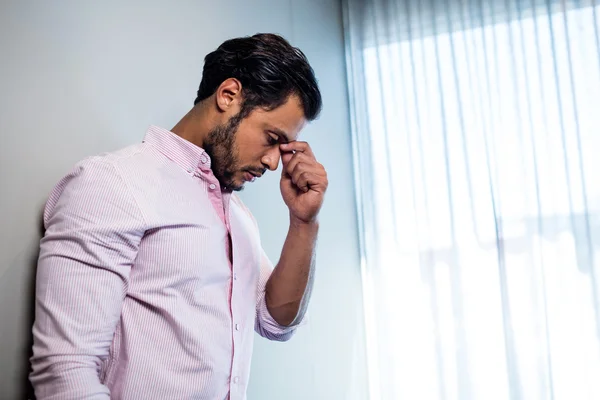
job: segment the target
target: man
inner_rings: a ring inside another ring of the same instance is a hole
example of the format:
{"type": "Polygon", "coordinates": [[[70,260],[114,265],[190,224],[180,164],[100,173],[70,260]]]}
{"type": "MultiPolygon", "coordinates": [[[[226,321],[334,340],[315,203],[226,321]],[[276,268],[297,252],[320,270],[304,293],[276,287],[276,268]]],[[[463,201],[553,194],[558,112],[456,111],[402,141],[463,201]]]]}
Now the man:
{"type": "Polygon", "coordinates": [[[270,340],[287,341],[303,319],[311,290],[318,225],[317,218],[328,183],[325,169],[316,160],[308,144],[296,139],[307,121],[317,118],[322,103],[315,76],[304,55],[278,35],[261,34],[227,41],[207,56],[194,108],[170,131],[156,127],[149,128],[143,143],[116,152],[84,160],[54,188],[46,206],[44,216],[46,232],[42,242],[38,268],[31,380],[38,399],[244,399],[248,381],[254,330],[270,340]],[[267,171],[277,170],[280,157],[283,165],[280,186],[282,197],[289,210],[289,229],[279,261],[274,269],[261,248],[256,223],[235,192],[267,171]]]}

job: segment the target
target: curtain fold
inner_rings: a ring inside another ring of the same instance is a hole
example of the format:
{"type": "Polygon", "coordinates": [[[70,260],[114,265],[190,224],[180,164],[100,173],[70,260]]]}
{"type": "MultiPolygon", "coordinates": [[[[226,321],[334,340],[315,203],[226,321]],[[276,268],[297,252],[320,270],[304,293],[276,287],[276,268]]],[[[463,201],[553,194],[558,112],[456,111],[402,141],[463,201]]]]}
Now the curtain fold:
{"type": "Polygon", "coordinates": [[[447,0],[344,0],[344,19],[362,261],[371,399],[527,399],[600,399],[600,178],[600,6],[595,1],[447,0]]]}

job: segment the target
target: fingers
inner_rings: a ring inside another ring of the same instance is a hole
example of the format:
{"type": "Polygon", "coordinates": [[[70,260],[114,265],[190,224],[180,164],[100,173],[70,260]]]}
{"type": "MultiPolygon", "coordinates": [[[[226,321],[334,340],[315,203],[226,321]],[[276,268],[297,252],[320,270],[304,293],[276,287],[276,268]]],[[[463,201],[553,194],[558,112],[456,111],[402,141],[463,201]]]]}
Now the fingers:
{"type": "Polygon", "coordinates": [[[294,153],[284,164],[283,169],[283,173],[292,176],[294,172],[300,169],[312,170],[318,174],[324,175],[325,171],[324,167],[313,158],[308,156],[304,153],[294,153]]]}
{"type": "Polygon", "coordinates": [[[280,145],[280,150],[287,153],[290,152],[303,153],[313,158],[315,157],[310,146],[307,142],[299,141],[294,141],[287,143],[280,145]]]}
{"type": "Polygon", "coordinates": [[[303,163],[309,165],[317,162],[315,160],[304,153],[294,153],[294,154],[290,153],[286,154],[286,161],[282,164],[284,164],[284,173],[287,173],[288,175],[292,175],[292,172],[296,167],[299,163],[303,163]]]}
{"type": "Polygon", "coordinates": [[[298,174],[292,175],[292,182],[301,190],[305,192],[309,191],[311,187],[315,188],[314,187],[317,183],[317,176],[309,171],[300,171],[298,174]]]}
{"type": "Polygon", "coordinates": [[[315,158],[314,154],[308,143],[299,141],[292,142],[279,145],[282,152],[283,171],[284,176],[288,176],[294,184],[301,190],[306,192],[310,189],[319,190],[319,188],[326,189],[328,183],[325,169],[315,158]]]}
{"type": "Polygon", "coordinates": [[[323,166],[315,160],[302,153],[296,153],[284,168],[284,172],[298,188],[306,192],[310,189],[318,190],[327,188],[327,175],[323,166]]]}

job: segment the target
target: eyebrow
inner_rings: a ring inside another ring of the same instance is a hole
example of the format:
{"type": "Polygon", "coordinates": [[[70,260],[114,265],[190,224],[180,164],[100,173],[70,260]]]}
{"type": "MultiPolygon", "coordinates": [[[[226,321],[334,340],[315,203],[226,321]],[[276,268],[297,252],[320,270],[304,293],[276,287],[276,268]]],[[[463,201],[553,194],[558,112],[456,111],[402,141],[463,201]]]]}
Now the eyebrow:
{"type": "Polygon", "coordinates": [[[277,128],[270,128],[269,130],[279,136],[281,140],[285,143],[289,143],[291,141],[288,135],[283,131],[277,128]]]}

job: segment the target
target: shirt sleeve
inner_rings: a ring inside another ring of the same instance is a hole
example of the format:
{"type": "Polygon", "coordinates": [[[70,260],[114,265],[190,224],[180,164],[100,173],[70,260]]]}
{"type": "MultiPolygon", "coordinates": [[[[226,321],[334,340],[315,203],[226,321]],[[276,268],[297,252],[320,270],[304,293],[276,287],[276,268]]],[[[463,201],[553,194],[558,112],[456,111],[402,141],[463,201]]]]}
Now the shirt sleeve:
{"type": "Polygon", "coordinates": [[[261,259],[260,272],[257,303],[256,308],[255,331],[261,336],[270,340],[279,341],[287,341],[293,336],[298,326],[304,325],[307,320],[306,315],[289,326],[284,326],[277,323],[271,315],[266,304],[266,284],[272,272],[273,266],[263,249],[261,259]]]}
{"type": "Polygon", "coordinates": [[[98,158],[83,161],[56,186],[47,203],[44,214],[45,235],[41,241],[36,283],[35,315],[31,380],[38,400],[51,399],[110,399],[109,389],[101,383],[100,373],[107,359],[128,284],[129,274],[144,232],[143,217],[129,189],[114,166],[106,161],[98,158]]]}

